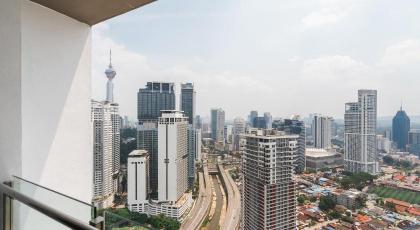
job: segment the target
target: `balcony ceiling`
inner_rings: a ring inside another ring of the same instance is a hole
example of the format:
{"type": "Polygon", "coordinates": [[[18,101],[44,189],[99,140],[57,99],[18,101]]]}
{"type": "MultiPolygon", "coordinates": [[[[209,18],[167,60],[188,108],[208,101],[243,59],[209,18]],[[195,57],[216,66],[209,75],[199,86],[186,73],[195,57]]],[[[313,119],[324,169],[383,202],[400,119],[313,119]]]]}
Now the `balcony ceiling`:
{"type": "Polygon", "coordinates": [[[111,18],[138,8],[156,0],[30,0],[32,1],[46,7],[61,13],[89,25],[93,25],[111,18]]]}

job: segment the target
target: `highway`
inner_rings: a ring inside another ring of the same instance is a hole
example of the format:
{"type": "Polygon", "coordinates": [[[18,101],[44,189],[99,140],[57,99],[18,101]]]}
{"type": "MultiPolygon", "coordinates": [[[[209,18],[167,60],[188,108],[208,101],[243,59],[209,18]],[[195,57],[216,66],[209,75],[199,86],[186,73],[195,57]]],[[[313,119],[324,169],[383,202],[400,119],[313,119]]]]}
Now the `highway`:
{"type": "Polygon", "coordinates": [[[224,169],[224,167],[220,164],[218,164],[219,169],[223,180],[225,182],[227,193],[227,208],[226,215],[220,229],[223,230],[230,230],[239,229],[240,220],[241,206],[241,196],[238,187],[230,175],[228,171],[224,169]]]}
{"type": "Polygon", "coordinates": [[[216,197],[216,204],[215,211],[210,222],[207,224],[208,229],[218,229],[220,219],[223,205],[223,198],[221,190],[221,186],[219,183],[216,175],[212,175],[211,177],[212,179],[212,183],[215,191],[216,197]]]}
{"type": "Polygon", "coordinates": [[[211,183],[211,179],[208,173],[207,165],[203,163],[203,167],[204,175],[203,172],[199,172],[199,195],[196,202],[194,206],[187,217],[182,224],[180,230],[188,230],[199,229],[201,225],[208,213],[212,199],[211,183]]]}

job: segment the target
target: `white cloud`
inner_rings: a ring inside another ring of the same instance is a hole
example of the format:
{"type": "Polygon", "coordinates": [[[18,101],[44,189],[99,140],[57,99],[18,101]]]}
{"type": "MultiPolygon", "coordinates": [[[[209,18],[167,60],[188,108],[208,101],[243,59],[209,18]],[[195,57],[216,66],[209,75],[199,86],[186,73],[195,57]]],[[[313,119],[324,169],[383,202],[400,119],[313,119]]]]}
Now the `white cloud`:
{"type": "MultiPolygon", "coordinates": [[[[139,88],[144,87],[147,81],[193,82],[198,91],[197,100],[201,103],[196,103],[199,107],[197,112],[207,113],[212,106],[225,106],[235,102],[235,97],[229,97],[228,94],[249,94],[261,92],[271,92],[271,86],[258,80],[256,76],[249,76],[230,71],[225,71],[218,73],[210,73],[197,71],[187,64],[180,65],[158,66],[152,65],[147,57],[138,53],[132,51],[108,37],[107,33],[109,29],[105,23],[94,27],[93,34],[93,68],[92,72],[93,78],[93,98],[99,100],[103,99],[105,95],[105,89],[106,79],[103,73],[109,62],[109,49],[112,49],[112,62],[117,74],[114,80],[114,95],[115,101],[119,103],[121,114],[127,114],[132,117],[136,117],[137,111],[137,92],[139,88]],[[201,104],[208,105],[208,107],[200,107],[201,104]]],[[[205,64],[206,62],[197,57],[192,57],[191,61],[186,63],[196,63],[205,64]]]]}
{"type": "Polygon", "coordinates": [[[394,69],[398,68],[408,68],[413,67],[417,68],[420,61],[420,40],[409,39],[397,43],[386,48],[384,55],[381,59],[379,65],[383,68],[390,69],[390,68],[394,69]]]}
{"type": "Polygon", "coordinates": [[[321,0],[318,5],[318,9],[312,12],[307,15],[302,19],[302,23],[308,28],[319,27],[321,26],[334,24],[340,21],[349,16],[356,6],[362,2],[355,0],[321,0]]]}
{"type": "Polygon", "coordinates": [[[331,56],[325,56],[313,59],[310,59],[303,61],[302,71],[302,75],[306,78],[318,79],[337,80],[343,81],[344,80],[353,80],[361,76],[366,75],[371,71],[370,67],[348,56],[335,55],[331,56]]]}

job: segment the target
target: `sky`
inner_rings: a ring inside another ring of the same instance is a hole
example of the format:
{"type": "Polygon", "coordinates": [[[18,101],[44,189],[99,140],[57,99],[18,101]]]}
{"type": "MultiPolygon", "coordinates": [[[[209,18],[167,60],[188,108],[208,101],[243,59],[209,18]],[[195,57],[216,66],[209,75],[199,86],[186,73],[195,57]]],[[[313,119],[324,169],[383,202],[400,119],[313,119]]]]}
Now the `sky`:
{"type": "Polygon", "coordinates": [[[105,99],[106,79],[104,72],[109,62],[109,49],[112,49],[112,63],[117,72],[114,82],[114,98],[120,105],[120,115],[137,118],[137,91],[150,81],[194,82],[197,93],[197,114],[208,118],[211,108],[220,107],[226,111],[227,120],[239,116],[246,118],[250,111],[269,112],[275,117],[288,117],[296,113],[304,117],[311,113],[320,113],[342,119],[344,112],[344,103],[357,100],[357,89],[378,89],[378,116],[393,116],[402,104],[408,115],[420,115],[420,13],[420,2],[413,0],[402,1],[382,0],[257,0],[160,0],[94,26],[92,37],[92,75],[93,99],[105,99]]]}

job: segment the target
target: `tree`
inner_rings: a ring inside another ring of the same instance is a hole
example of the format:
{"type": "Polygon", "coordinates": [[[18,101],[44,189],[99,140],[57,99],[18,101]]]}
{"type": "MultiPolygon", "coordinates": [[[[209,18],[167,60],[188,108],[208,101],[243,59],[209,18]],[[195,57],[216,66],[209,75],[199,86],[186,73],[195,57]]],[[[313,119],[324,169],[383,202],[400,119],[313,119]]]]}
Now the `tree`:
{"type": "Polygon", "coordinates": [[[336,203],[334,199],[330,196],[322,196],[320,199],[319,204],[319,208],[323,211],[325,211],[330,210],[335,208],[336,203]]]}
{"type": "Polygon", "coordinates": [[[299,205],[303,205],[305,201],[305,197],[301,195],[297,198],[297,200],[299,204],[299,205]]]}
{"type": "Polygon", "coordinates": [[[383,162],[386,164],[390,165],[394,165],[394,159],[391,157],[387,155],[383,157],[383,162]]]}
{"type": "Polygon", "coordinates": [[[387,202],[386,201],[385,206],[388,210],[396,212],[394,211],[396,211],[395,206],[395,204],[391,202],[387,202]]]}
{"type": "Polygon", "coordinates": [[[330,219],[337,219],[341,217],[341,214],[334,210],[331,211],[327,213],[329,214],[327,214],[330,219]]]}
{"type": "Polygon", "coordinates": [[[311,202],[316,202],[317,198],[315,196],[311,196],[310,199],[311,202]]]}

